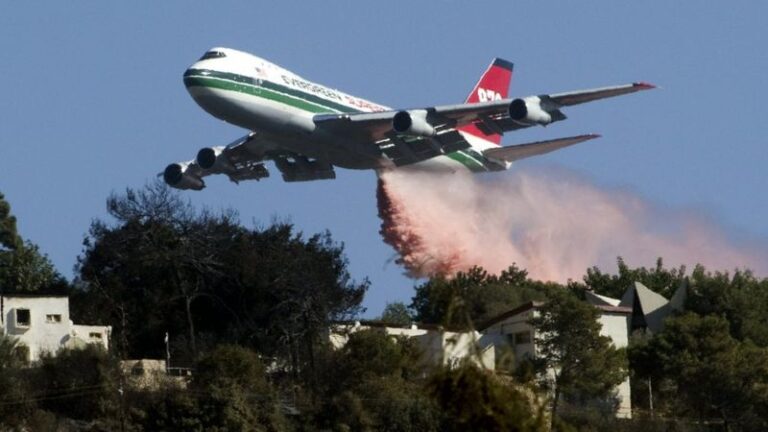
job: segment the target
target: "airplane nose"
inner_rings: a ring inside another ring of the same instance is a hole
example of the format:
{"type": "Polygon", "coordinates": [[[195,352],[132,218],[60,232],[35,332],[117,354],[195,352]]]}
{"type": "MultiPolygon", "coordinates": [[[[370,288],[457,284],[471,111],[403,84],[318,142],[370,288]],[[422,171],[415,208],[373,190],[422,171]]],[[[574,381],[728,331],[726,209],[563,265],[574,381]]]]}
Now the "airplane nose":
{"type": "Polygon", "coordinates": [[[207,71],[197,68],[197,62],[191,66],[184,72],[183,79],[185,86],[188,88],[202,84],[201,79],[208,75],[207,71]]]}

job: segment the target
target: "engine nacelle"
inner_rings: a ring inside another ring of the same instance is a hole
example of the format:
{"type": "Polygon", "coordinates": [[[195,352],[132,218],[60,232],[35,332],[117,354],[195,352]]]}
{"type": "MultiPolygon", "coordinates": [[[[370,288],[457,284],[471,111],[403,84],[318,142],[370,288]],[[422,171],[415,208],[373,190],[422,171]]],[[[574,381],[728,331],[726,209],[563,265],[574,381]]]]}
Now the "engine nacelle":
{"type": "Polygon", "coordinates": [[[188,172],[189,163],[172,163],[167,166],[163,174],[164,181],[170,186],[177,189],[186,190],[190,189],[195,190],[202,190],[205,186],[204,181],[199,177],[188,172]]]}
{"type": "Polygon", "coordinates": [[[534,124],[545,126],[553,122],[551,114],[541,107],[541,101],[539,97],[529,97],[531,98],[519,99],[515,99],[510,103],[509,110],[510,118],[521,123],[534,124]]]}
{"type": "Polygon", "coordinates": [[[196,158],[197,164],[202,168],[217,173],[225,173],[234,171],[234,168],[229,160],[223,155],[225,147],[221,146],[204,148],[199,151],[196,158]]]}
{"type": "Polygon", "coordinates": [[[427,110],[412,110],[410,111],[400,111],[395,114],[392,120],[392,128],[396,133],[419,136],[434,136],[436,133],[435,129],[427,120],[427,110]]]}

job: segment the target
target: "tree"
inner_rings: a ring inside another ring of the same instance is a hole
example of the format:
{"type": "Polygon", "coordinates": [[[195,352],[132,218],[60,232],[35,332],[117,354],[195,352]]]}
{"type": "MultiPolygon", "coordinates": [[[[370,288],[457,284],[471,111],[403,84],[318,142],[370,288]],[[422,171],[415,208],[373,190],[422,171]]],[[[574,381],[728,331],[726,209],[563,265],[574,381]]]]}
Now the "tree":
{"type": "Polygon", "coordinates": [[[617,260],[618,274],[603,273],[598,267],[589,268],[583,279],[585,285],[598,294],[619,299],[630,285],[636,282],[641,282],[650,289],[670,299],[683,282],[685,278],[686,266],[669,269],[664,267],[662,258],[658,258],[655,267],[650,269],[645,267],[630,268],[620,256],[617,260]]]}
{"type": "Polygon", "coordinates": [[[197,398],[203,429],[213,431],[247,430],[262,431],[276,431],[283,430],[285,421],[281,412],[278,399],[270,384],[266,380],[264,367],[256,354],[248,349],[232,345],[223,345],[202,356],[198,362],[189,389],[197,398]]]}
{"type": "Polygon", "coordinates": [[[536,394],[531,391],[467,363],[454,370],[442,368],[431,377],[429,387],[430,393],[434,397],[445,417],[441,430],[450,431],[511,431],[530,432],[546,430],[546,422],[542,407],[538,405],[536,394]]]}
{"type": "Polygon", "coordinates": [[[131,408],[131,419],[133,423],[140,425],[145,431],[176,431],[181,432],[206,430],[203,421],[203,415],[200,411],[198,404],[198,399],[204,399],[205,395],[197,395],[177,383],[165,382],[158,390],[136,389],[128,394],[130,398],[128,403],[131,408]]]}
{"type": "Polygon", "coordinates": [[[30,387],[27,371],[23,368],[24,363],[20,358],[17,351],[19,347],[18,339],[11,336],[0,334],[0,429],[16,430],[23,429],[22,425],[29,419],[36,406],[32,400],[33,391],[30,387]]]}
{"type": "Polygon", "coordinates": [[[124,195],[112,195],[107,201],[108,212],[118,221],[114,227],[98,220],[92,224],[83,255],[79,259],[78,291],[73,298],[76,315],[97,322],[113,324],[118,347],[123,354],[140,357],[159,356],[164,352],[163,336],[166,331],[174,335],[186,334],[188,358],[195,357],[197,334],[195,315],[217,315],[222,303],[211,286],[225,275],[222,255],[241,230],[230,211],[215,215],[207,211],[198,212],[163,185],[156,181],[139,191],[128,189],[124,195]],[[206,297],[210,302],[198,301],[206,297]]]}
{"type": "Polygon", "coordinates": [[[724,317],[728,323],[731,336],[740,341],[745,341],[749,340],[762,347],[768,347],[768,278],[759,279],[749,270],[736,270],[732,273],[724,272],[707,272],[702,266],[697,266],[691,275],[688,300],[686,305],[686,309],[701,315],[712,315],[724,317]]]}
{"type": "Polygon", "coordinates": [[[393,303],[387,303],[380,318],[382,322],[403,326],[407,326],[411,324],[413,320],[407,307],[403,302],[395,302],[393,303]]]}
{"type": "Polygon", "coordinates": [[[291,371],[295,377],[300,373],[314,374],[316,347],[326,342],[327,329],[333,322],[352,318],[362,311],[361,303],[369,282],[356,283],[351,277],[342,245],[335,243],[328,232],[314,235],[306,239],[289,224],[276,223],[265,229],[248,231],[238,238],[235,246],[230,250],[232,283],[221,288],[223,297],[239,319],[231,328],[237,337],[237,342],[253,347],[264,355],[288,360],[291,371]]]}
{"type": "Polygon", "coordinates": [[[364,330],[351,334],[346,345],[338,351],[331,352],[322,365],[324,372],[322,382],[317,386],[322,401],[316,409],[314,422],[320,426],[340,430],[411,431],[438,431],[440,415],[436,405],[424,391],[421,379],[426,373],[420,352],[413,341],[406,338],[393,338],[378,330],[364,330]]]}
{"type": "Polygon", "coordinates": [[[17,233],[16,218],[11,214],[10,205],[5,199],[4,195],[0,191],[0,246],[7,251],[12,251],[21,246],[22,240],[17,233]]]}
{"type": "Polygon", "coordinates": [[[10,213],[10,206],[0,192],[0,290],[5,293],[20,292],[43,292],[60,294],[68,291],[67,283],[56,271],[47,256],[39,252],[38,246],[28,241],[24,241],[18,234],[16,226],[16,218],[10,213]]]}
{"type": "Polygon", "coordinates": [[[163,336],[168,331],[172,337],[173,357],[193,361],[197,352],[207,349],[205,342],[232,342],[253,348],[266,356],[288,359],[294,373],[311,371],[315,347],[332,321],[348,318],[358,313],[368,282],[356,283],[350,276],[343,247],[334,242],[327,232],[306,238],[289,224],[277,223],[262,229],[245,229],[232,211],[215,214],[206,210],[198,211],[161,183],[153,183],[139,191],[128,189],[125,194],[110,196],[107,208],[117,223],[93,222],[79,263],[78,290],[72,300],[79,318],[112,324],[117,345],[124,354],[137,357],[164,356],[163,336]]]}
{"type": "Polygon", "coordinates": [[[728,323],[724,318],[716,316],[702,316],[691,312],[667,320],[664,330],[645,343],[631,346],[630,357],[633,370],[641,377],[654,379],[663,406],[677,416],[693,416],[703,419],[720,418],[727,430],[734,425],[742,430],[765,430],[768,425],[766,418],[768,403],[768,351],[749,342],[740,342],[731,336],[728,323]]]}
{"type": "Polygon", "coordinates": [[[578,403],[582,403],[597,399],[607,400],[613,394],[615,387],[623,381],[627,375],[625,352],[615,348],[609,337],[600,335],[599,311],[592,306],[579,300],[567,291],[551,293],[549,300],[538,311],[538,315],[530,321],[536,333],[537,358],[546,373],[552,373],[553,389],[552,414],[553,422],[558,413],[558,407],[561,397],[578,403]]]}
{"type": "Polygon", "coordinates": [[[41,390],[43,394],[40,404],[42,408],[65,417],[82,420],[92,420],[100,418],[116,418],[120,403],[118,397],[119,378],[121,373],[115,359],[110,357],[100,346],[90,344],[83,348],[69,349],[61,349],[55,355],[48,353],[42,355],[39,367],[36,372],[38,376],[36,388],[41,390]]]}
{"type": "Polygon", "coordinates": [[[412,300],[411,307],[415,312],[415,317],[418,321],[441,324],[451,329],[467,329],[474,328],[483,322],[528,301],[545,299],[548,292],[555,288],[560,288],[559,284],[534,281],[528,278],[527,272],[513,265],[498,276],[489,274],[481,268],[475,267],[465,273],[461,272],[450,279],[440,277],[434,278],[421,285],[416,287],[416,292],[412,300]]]}

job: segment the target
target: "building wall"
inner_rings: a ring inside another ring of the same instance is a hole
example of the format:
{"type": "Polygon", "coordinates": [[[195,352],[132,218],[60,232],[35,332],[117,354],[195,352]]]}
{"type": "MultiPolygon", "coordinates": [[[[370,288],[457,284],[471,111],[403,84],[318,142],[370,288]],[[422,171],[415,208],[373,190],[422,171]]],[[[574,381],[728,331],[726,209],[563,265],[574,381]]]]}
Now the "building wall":
{"type": "Polygon", "coordinates": [[[414,325],[406,327],[372,326],[356,322],[352,324],[337,324],[332,326],[329,332],[329,341],[334,349],[339,349],[346,345],[351,334],[362,330],[377,329],[388,335],[393,336],[415,337],[427,334],[429,330],[414,325]]]}
{"type": "Polygon", "coordinates": [[[29,361],[37,361],[43,352],[55,353],[66,341],[70,335],[70,329],[69,304],[68,297],[2,297],[3,333],[15,337],[29,349],[29,361]],[[17,321],[20,310],[28,310],[30,319],[28,326],[20,325],[17,321]]]}
{"type": "Polygon", "coordinates": [[[483,330],[484,336],[490,338],[490,343],[494,343],[500,356],[509,353],[513,355],[516,364],[524,359],[535,357],[535,340],[532,327],[530,326],[529,321],[534,315],[534,310],[527,310],[520,313],[521,314],[514,315],[483,330]]]}
{"type": "Polygon", "coordinates": [[[624,314],[603,312],[598,320],[602,326],[600,333],[601,335],[610,337],[614,345],[618,348],[623,348],[628,346],[628,315],[624,314]]]}
{"type": "MultiPolygon", "coordinates": [[[[613,343],[616,348],[626,348],[628,345],[628,337],[630,316],[626,314],[607,312],[603,311],[598,321],[602,324],[600,334],[604,336],[610,337],[613,343]]],[[[617,412],[617,417],[626,418],[631,418],[631,409],[632,411],[630,385],[629,376],[617,388],[617,395],[619,399],[619,406],[617,412]]]]}
{"type": "Polygon", "coordinates": [[[28,349],[27,361],[37,361],[45,351],[54,354],[63,347],[70,347],[81,346],[87,343],[97,343],[105,349],[109,349],[109,338],[111,331],[111,326],[101,326],[76,325],[70,320],[69,307],[69,299],[65,296],[4,296],[0,297],[3,334],[17,338],[20,343],[28,349]],[[27,315],[29,319],[26,325],[20,322],[21,315],[27,315]]]}
{"type": "Polygon", "coordinates": [[[105,350],[109,350],[109,338],[111,335],[111,326],[78,325],[73,323],[71,330],[71,335],[89,343],[101,345],[105,350]]]}
{"type": "Polygon", "coordinates": [[[468,360],[478,366],[491,370],[495,370],[495,350],[493,344],[483,340],[481,334],[477,332],[454,332],[439,330],[432,330],[416,338],[429,362],[439,365],[453,367],[457,366],[463,361],[468,360]]]}
{"type": "Polygon", "coordinates": [[[137,388],[146,389],[158,389],[162,385],[163,381],[169,379],[167,372],[165,360],[149,359],[142,359],[138,360],[124,360],[120,362],[120,366],[123,372],[128,379],[129,384],[137,388]]]}
{"type": "MultiPolygon", "coordinates": [[[[536,314],[535,309],[531,308],[520,312],[490,326],[483,330],[484,335],[491,338],[501,356],[503,356],[506,349],[512,348],[516,363],[527,357],[533,357],[536,353],[534,329],[528,322],[536,314]],[[527,333],[531,334],[528,342],[521,343],[519,336],[527,333]]],[[[621,312],[609,312],[602,310],[599,319],[601,326],[600,335],[610,337],[616,348],[625,348],[628,344],[629,315],[621,312]]],[[[616,417],[631,418],[631,397],[629,377],[616,388],[619,405],[616,417]]],[[[554,376],[554,371],[552,371],[552,379],[554,376]]]]}
{"type": "Polygon", "coordinates": [[[493,370],[495,365],[495,350],[493,344],[489,343],[477,332],[451,332],[433,328],[425,328],[414,325],[409,327],[369,326],[358,322],[353,324],[342,324],[333,326],[328,338],[335,349],[339,349],[347,343],[350,334],[361,330],[374,329],[381,331],[390,336],[402,336],[415,339],[424,353],[425,359],[432,364],[450,366],[458,364],[462,359],[468,359],[479,366],[493,370]]]}

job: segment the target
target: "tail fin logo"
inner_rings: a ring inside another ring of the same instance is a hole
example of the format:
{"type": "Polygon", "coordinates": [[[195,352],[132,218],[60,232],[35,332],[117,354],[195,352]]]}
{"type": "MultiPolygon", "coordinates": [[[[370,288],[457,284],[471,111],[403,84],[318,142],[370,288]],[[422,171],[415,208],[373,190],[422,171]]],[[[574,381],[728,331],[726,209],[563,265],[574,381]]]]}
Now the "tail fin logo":
{"type": "Polygon", "coordinates": [[[501,100],[502,98],[501,94],[492,90],[482,88],[478,88],[477,92],[478,96],[479,102],[486,102],[490,101],[501,100]]]}
{"type": "MultiPolygon", "coordinates": [[[[513,66],[511,62],[499,58],[495,58],[472,89],[465,102],[469,104],[477,103],[498,101],[507,98],[512,76],[513,66]]],[[[455,128],[460,132],[476,137],[482,140],[496,145],[500,145],[501,139],[501,135],[484,127],[482,131],[475,123],[471,123],[455,128]]]]}

